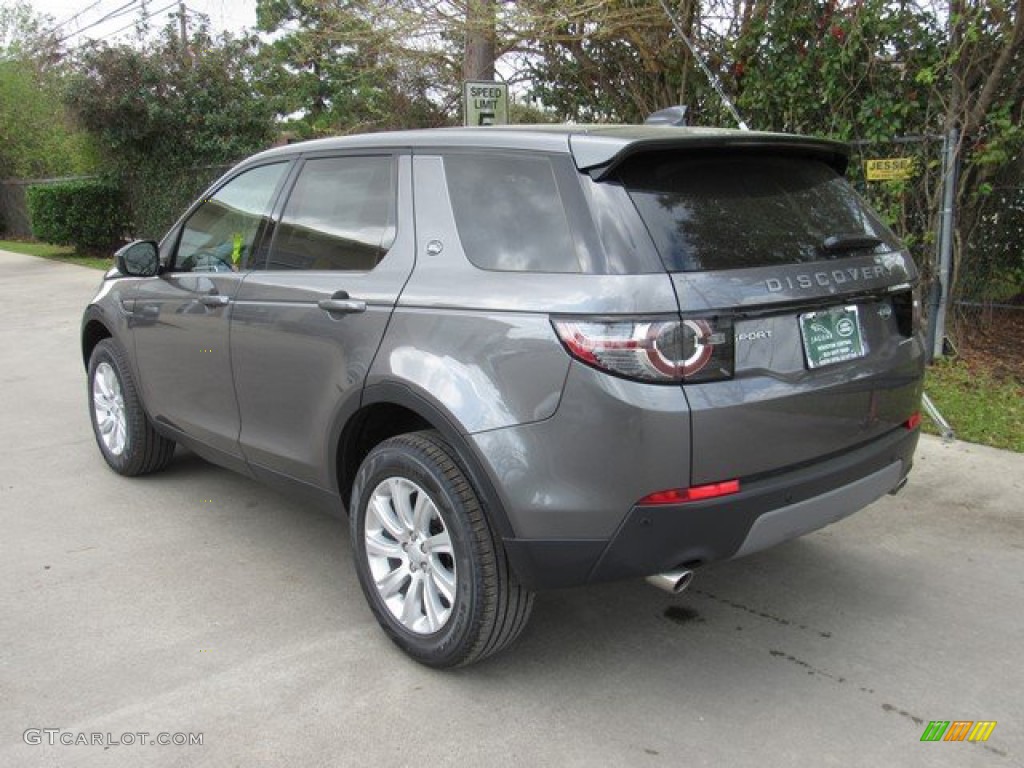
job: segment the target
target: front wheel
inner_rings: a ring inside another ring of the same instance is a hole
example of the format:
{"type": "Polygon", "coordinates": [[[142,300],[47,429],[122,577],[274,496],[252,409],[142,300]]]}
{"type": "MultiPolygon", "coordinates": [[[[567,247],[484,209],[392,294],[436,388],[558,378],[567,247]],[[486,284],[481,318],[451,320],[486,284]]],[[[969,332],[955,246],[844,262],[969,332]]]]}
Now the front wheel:
{"type": "Polygon", "coordinates": [[[90,358],[88,374],[88,390],[90,414],[95,438],[105,460],[114,471],[122,475],[133,476],[158,471],[169,463],[174,453],[175,443],[159,435],[153,428],[142,406],[137,388],[122,349],[111,339],[104,339],[96,345],[90,358]]]}
{"type": "Polygon", "coordinates": [[[485,518],[478,498],[448,445],[435,431],[404,434],[383,442],[372,450],[359,469],[353,488],[350,519],[357,572],[364,594],[380,625],[394,642],[415,660],[436,668],[471,664],[505,648],[521,633],[532,609],[534,595],[519,585],[510,569],[503,548],[485,518]]]}

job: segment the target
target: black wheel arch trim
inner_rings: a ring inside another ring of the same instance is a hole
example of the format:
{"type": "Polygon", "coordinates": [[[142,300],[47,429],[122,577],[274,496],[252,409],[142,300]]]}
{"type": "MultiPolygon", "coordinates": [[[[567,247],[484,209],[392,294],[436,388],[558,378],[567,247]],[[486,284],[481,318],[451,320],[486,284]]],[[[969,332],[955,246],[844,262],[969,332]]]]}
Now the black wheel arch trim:
{"type": "MultiPolygon", "coordinates": [[[[88,370],[90,354],[87,348],[88,341],[87,330],[94,322],[100,325],[106,330],[108,337],[114,338],[115,335],[111,327],[113,324],[105,315],[102,308],[98,305],[94,304],[90,304],[83,314],[80,330],[80,345],[85,369],[88,370]]],[[[118,343],[123,343],[119,338],[118,343]]],[[[94,342],[92,348],[96,347],[94,342]]]]}
{"type": "MultiPolygon", "coordinates": [[[[514,538],[514,533],[499,494],[490,476],[471,443],[457,427],[453,417],[440,406],[423,394],[402,383],[385,381],[366,386],[363,391],[360,406],[379,404],[394,404],[405,408],[417,414],[437,430],[452,448],[481,498],[484,514],[502,541],[514,538]]],[[[342,431],[338,430],[339,439],[342,431]]]]}
{"type": "Polygon", "coordinates": [[[161,434],[170,438],[160,424],[155,420],[146,403],[143,394],[143,381],[134,352],[134,339],[126,316],[101,304],[93,302],[85,309],[80,327],[79,343],[85,370],[89,370],[91,351],[102,338],[110,338],[124,350],[126,362],[139,390],[139,396],[143,409],[151,421],[154,428],[161,434]],[[87,330],[93,323],[103,327],[107,335],[95,341],[89,349],[87,330]]]}
{"type": "Polygon", "coordinates": [[[84,312],[80,328],[79,342],[85,370],[88,371],[91,350],[103,338],[111,338],[127,353],[126,360],[132,374],[141,386],[141,378],[134,352],[133,340],[126,316],[118,313],[110,308],[98,303],[91,303],[84,312]],[[99,324],[106,332],[106,336],[95,340],[89,348],[90,338],[87,334],[87,329],[94,324],[99,324]]]}

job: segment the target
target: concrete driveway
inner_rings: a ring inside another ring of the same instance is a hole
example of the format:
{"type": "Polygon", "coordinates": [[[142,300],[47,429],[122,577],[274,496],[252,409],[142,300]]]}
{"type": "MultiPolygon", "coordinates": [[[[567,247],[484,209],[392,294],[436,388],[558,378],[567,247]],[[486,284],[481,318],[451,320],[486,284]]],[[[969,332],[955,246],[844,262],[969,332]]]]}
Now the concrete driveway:
{"type": "Polygon", "coordinates": [[[391,647],[365,605],[353,572],[345,524],[181,451],[168,471],[150,478],[126,480],[106,469],[90,434],[78,340],[79,316],[101,277],[98,272],[0,252],[0,734],[1,766],[252,766],[256,765],[495,766],[1013,766],[1024,762],[1024,456],[925,438],[907,490],[827,529],[755,557],[702,569],[688,592],[674,598],[637,581],[541,594],[523,640],[502,656],[464,671],[437,672],[418,666],[391,647]],[[920,742],[931,720],[998,722],[986,743],[920,742]],[[184,740],[201,733],[202,745],[150,744],[158,740],[184,740]]]}

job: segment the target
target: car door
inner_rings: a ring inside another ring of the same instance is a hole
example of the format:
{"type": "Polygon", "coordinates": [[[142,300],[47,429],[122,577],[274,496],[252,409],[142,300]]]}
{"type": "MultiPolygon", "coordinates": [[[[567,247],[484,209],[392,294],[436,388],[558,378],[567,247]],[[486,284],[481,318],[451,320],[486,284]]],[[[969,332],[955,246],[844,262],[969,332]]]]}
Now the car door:
{"type": "Polygon", "coordinates": [[[237,294],[231,321],[232,362],[241,420],[240,446],[254,473],[288,477],[328,491],[334,486],[331,429],[343,409],[354,409],[392,311],[414,264],[410,159],[391,152],[306,156],[280,209],[266,261],[250,273],[237,294]]]}
{"type": "Polygon", "coordinates": [[[268,226],[270,209],[290,163],[277,162],[245,170],[225,182],[214,193],[198,203],[174,232],[167,266],[158,277],[140,282],[135,298],[132,323],[140,383],[151,418],[174,431],[178,439],[211,458],[229,464],[241,464],[238,443],[239,419],[233,384],[229,348],[229,322],[232,301],[246,275],[253,250],[258,247],[268,226]]]}

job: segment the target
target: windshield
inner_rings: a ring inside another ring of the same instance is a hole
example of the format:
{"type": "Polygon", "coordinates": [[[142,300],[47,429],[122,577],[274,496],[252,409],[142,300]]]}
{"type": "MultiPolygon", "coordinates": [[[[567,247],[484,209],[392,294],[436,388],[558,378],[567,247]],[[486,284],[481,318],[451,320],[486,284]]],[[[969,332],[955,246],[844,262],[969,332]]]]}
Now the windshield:
{"type": "Polygon", "coordinates": [[[728,153],[651,153],[639,156],[617,171],[617,178],[623,184],[646,225],[667,269],[674,272],[721,270],[811,262],[899,249],[899,242],[846,181],[826,163],[810,158],[777,156],[728,153]]]}

